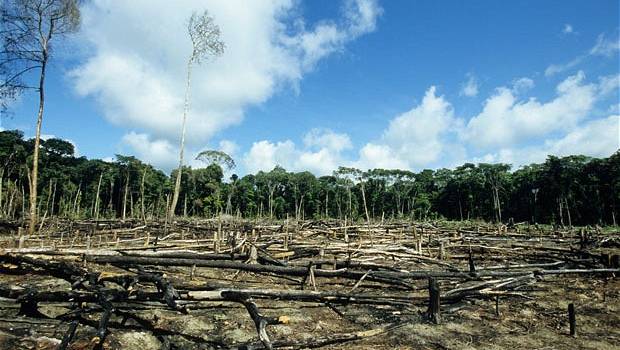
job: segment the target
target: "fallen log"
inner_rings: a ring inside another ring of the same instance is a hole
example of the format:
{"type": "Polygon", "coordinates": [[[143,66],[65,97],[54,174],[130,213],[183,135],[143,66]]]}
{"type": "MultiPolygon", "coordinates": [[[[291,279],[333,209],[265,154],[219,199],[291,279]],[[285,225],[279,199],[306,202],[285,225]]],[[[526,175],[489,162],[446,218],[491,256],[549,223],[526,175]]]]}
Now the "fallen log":
{"type": "MultiPolygon", "coordinates": [[[[191,259],[134,257],[118,256],[85,256],[86,261],[102,264],[131,265],[174,266],[192,266],[213,268],[230,269],[259,273],[272,273],[293,276],[302,277],[307,274],[307,267],[281,266],[254,264],[247,264],[233,261],[207,260],[191,259]]],[[[425,271],[403,271],[399,272],[391,271],[377,271],[366,277],[366,279],[385,283],[394,282],[394,280],[413,279],[426,279],[431,277],[448,279],[453,278],[462,278],[502,276],[517,276],[524,275],[524,272],[483,271],[472,274],[468,271],[446,271],[429,270],[425,271]]],[[[316,277],[338,277],[358,280],[366,274],[366,271],[353,270],[344,268],[336,270],[316,269],[314,272],[316,277]]]]}

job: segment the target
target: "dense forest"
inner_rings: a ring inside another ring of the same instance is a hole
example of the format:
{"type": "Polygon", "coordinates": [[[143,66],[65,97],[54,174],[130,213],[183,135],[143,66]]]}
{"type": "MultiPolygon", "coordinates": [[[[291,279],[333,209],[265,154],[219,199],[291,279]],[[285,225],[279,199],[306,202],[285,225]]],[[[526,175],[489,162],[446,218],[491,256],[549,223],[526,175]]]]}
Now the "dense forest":
{"type": "MultiPolygon", "coordinates": [[[[213,163],[202,169],[183,168],[180,199],[176,209],[177,215],[206,217],[223,214],[247,217],[284,218],[315,218],[334,217],[355,220],[377,220],[393,218],[411,218],[417,220],[444,218],[454,220],[480,219],[497,222],[524,221],[565,225],[615,225],[617,206],[620,202],[620,150],[608,158],[600,159],[576,155],[562,158],[551,156],[542,164],[532,164],[513,171],[510,164],[465,164],[454,169],[423,170],[417,173],[404,170],[375,169],[364,172],[356,169],[341,167],[331,175],[318,177],[309,172],[289,172],[280,167],[240,177],[233,175],[227,180],[220,165],[213,163]]],[[[42,141],[38,203],[40,217],[61,216],[79,218],[134,218],[139,219],[164,218],[173,188],[176,171],[169,175],[131,156],[117,155],[114,162],[76,157],[73,144],[60,139],[52,138],[42,141]]],[[[7,219],[26,219],[28,215],[28,179],[34,141],[24,139],[22,131],[0,131],[0,217],[7,219]]]]}

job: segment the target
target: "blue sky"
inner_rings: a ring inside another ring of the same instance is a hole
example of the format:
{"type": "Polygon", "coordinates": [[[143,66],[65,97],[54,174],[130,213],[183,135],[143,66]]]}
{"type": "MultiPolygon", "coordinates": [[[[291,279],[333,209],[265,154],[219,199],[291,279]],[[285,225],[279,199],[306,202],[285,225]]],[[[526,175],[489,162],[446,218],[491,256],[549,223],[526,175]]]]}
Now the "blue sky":
{"type": "MultiPolygon", "coordinates": [[[[57,57],[50,70],[43,133],[71,140],[83,156],[107,159],[117,153],[132,154],[167,171],[176,165],[186,61],[190,48],[183,24],[192,11],[207,8],[221,28],[227,47],[225,54],[195,69],[187,150],[191,155],[207,148],[222,149],[234,155],[241,173],[268,170],[279,164],[290,170],[310,170],[317,174],[328,174],[338,165],[413,169],[451,167],[467,162],[509,162],[516,166],[545,160],[546,154],[608,156],[620,147],[619,48],[619,1],[383,1],[361,0],[333,1],[185,1],[178,2],[93,0],[84,6],[82,32],[56,48],[57,57]]],[[[2,129],[18,128],[33,135],[37,96],[26,95],[15,105],[12,117],[2,119],[2,129]]]]}

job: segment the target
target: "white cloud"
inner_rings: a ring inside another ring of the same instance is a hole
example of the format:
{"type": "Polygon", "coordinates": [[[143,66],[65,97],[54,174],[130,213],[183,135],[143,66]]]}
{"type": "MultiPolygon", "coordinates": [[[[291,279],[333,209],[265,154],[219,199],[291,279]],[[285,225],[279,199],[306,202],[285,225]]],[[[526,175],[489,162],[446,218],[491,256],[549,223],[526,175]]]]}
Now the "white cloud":
{"type": "Polygon", "coordinates": [[[512,88],[513,92],[517,94],[522,93],[534,87],[535,85],[534,81],[531,79],[526,77],[522,77],[513,81],[512,88]]]}
{"type": "Polygon", "coordinates": [[[468,74],[468,80],[464,83],[461,86],[460,95],[469,97],[473,97],[477,96],[478,92],[478,83],[474,75],[472,74],[468,74]]]}
{"type": "Polygon", "coordinates": [[[149,135],[142,133],[131,132],[124,135],[121,141],[123,145],[129,146],[134,153],[136,157],[147,163],[156,165],[157,167],[168,171],[178,166],[178,148],[172,145],[169,141],[161,139],[153,140],[149,135]]]}
{"type": "Polygon", "coordinates": [[[618,118],[599,119],[583,122],[593,110],[596,102],[618,87],[618,77],[614,75],[600,78],[598,84],[586,83],[584,72],[579,72],[558,84],[555,97],[544,103],[532,98],[522,100],[516,96],[534,87],[534,81],[526,77],[514,80],[511,89],[501,87],[483,103],[482,110],[465,124],[462,119],[455,117],[451,104],[442,96],[436,96],[434,87],[429,88],[421,104],[392,120],[380,141],[366,144],[359,152],[357,166],[364,169],[377,167],[419,169],[423,167],[453,167],[467,160],[478,162],[505,162],[519,165],[543,161],[549,153],[562,155],[583,153],[592,156],[607,156],[618,147],[618,118]],[[484,150],[499,150],[487,154],[484,150]]]}
{"type": "Polygon", "coordinates": [[[608,39],[604,34],[600,34],[597,38],[595,45],[586,53],[579,56],[564,64],[552,64],[547,67],[545,71],[545,76],[549,77],[550,76],[569,70],[577,66],[591,56],[597,56],[612,57],[620,52],[620,38],[612,39],[608,39]]]}
{"type": "Polygon", "coordinates": [[[595,84],[584,84],[585,75],[581,72],[569,77],[559,84],[556,89],[557,97],[543,104],[534,98],[524,101],[518,101],[511,90],[502,87],[497,89],[495,94],[485,101],[482,112],[469,120],[465,134],[466,141],[477,147],[485,149],[511,145],[517,145],[533,138],[540,137],[555,131],[572,129],[590,112],[595,100],[597,90],[595,84]]]}
{"type": "Polygon", "coordinates": [[[309,131],[303,138],[304,145],[309,148],[315,147],[324,148],[338,152],[349,149],[353,147],[350,137],[346,134],[342,134],[336,133],[331,130],[328,130],[315,128],[309,131]]]}
{"type": "Polygon", "coordinates": [[[599,90],[601,95],[607,95],[615,91],[620,88],[620,74],[613,74],[615,75],[611,75],[600,77],[599,80],[599,90]]]}
{"type": "Polygon", "coordinates": [[[238,144],[231,140],[221,140],[219,143],[219,150],[225,153],[234,158],[235,154],[236,155],[239,150],[239,148],[238,144]]]}
{"type": "Polygon", "coordinates": [[[379,140],[368,143],[359,150],[359,158],[354,164],[361,169],[368,169],[377,167],[409,169],[451,163],[457,158],[462,157],[463,150],[461,146],[454,144],[455,139],[463,124],[462,120],[456,118],[451,104],[442,96],[436,96],[436,87],[430,86],[420,104],[408,111],[393,118],[379,140]]]}
{"type": "Polygon", "coordinates": [[[572,25],[570,24],[565,24],[562,31],[563,34],[569,34],[574,33],[574,29],[572,25]]]}
{"type": "Polygon", "coordinates": [[[278,142],[272,142],[265,140],[254,142],[251,148],[243,157],[243,162],[246,171],[253,173],[260,170],[268,171],[279,165],[290,171],[303,171],[307,170],[319,175],[330,174],[339,167],[347,164],[341,152],[352,147],[349,136],[345,134],[339,134],[327,129],[313,129],[303,136],[304,147],[298,148],[293,141],[289,140],[278,142]]]}
{"type": "Polygon", "coordinates": [[[606,118],[589,121],[571,131],[563,137],[557,140],[546,141],[546,144],[549,154],[564,156],[575,154],[584,154],[597,157],[607,157],[620,148],[620,115],[613,115],[606,118]]]}
{"type": "Polygon", "coordinates": [[[590,55],[597,55],[609,57],[616,55],[620,50],[620,39],[618,38],[612,39],[608,39],[604,34],[600,34],[597,38],[596,44],[594,46],[590,51],[590,55]]]}
{"type": "Polygon", "coordinates": [[[459,121],[456,120],[452,106],[444,97],[436,95],[436,89],[433,85],[427,90],[421,103],[409,111],[398,116],[390,121],[388,128],[384,131],[382,141],[393,149],[396,155],[410,164],[416,166],[432,163],[438,160],[446,142],[444,137],[458,126],[459,121]]]}
{"type": "Polygon", "coordinates": [[[545,70],[544,74],[548,77],[568,70],[573,68],[580,64],[586,57],[585,55],[581,55],[583,56],[579,56],[568,62],[563,64],[552,64],[548,66],[545,70]]]}
{"type": "Polygon", "coordinates": [[[404,160],[399,158],[390,147],[384,144],[367,143],[359,152],[359,159],[356,164],[356,167],[363,169],[383,168],[386,169],[406,169],[410,168],[409,164],[404,160]]]}
{"type": "Polygon", "coordinates": [[[556,96],[545,102],[541,102],[534,98],[520,99],[517,94],[531,88],[535,82],[528,78],[515,79],[512,84],[512,89],[501,87],[482,104],[482,111],[465,122],[456,116],[452,104],[443,96],[437,94],[434,85],[427,90],[421,102],[410,110],[391,119],[379,138],[362,146],[353,160],[342,152],[353,147],[348,135],[335,133],[327,129],[312,129],[303,138],[303,147],[298,147],[293,141],[273,142],[265,140],[254,143],[250,151],[245,154],[244,161],[247,171],[270,170],[278,164],[291,171],[309,170],[318,175],[328,174],[339,166],[351,166],[366,170],[374,168],[393,168],[419,170],[423,168],[456,167],[466,161],[512,163],[515,167],[536,162],[543,162],[549,154],[561,156],[572,154],[582,154],[598,157],[607,157],[620,147],[620,117],[616,114],[603,118],[592,117],[596,102],[607,100],[605,95],[618,88],[618,78],[615,74],[599,78],[598,83],[587,83],[585,73],[579,72],[557,84],[556,96]]]}
{"type": "MultiPolygon", "coordinates": [[[[185,23],[192,11],[207,8],[221,29],[226,48],[224,55],[196,67],[193,72],[191,110],[188,116],[187,138],[189,147],[199,147],[220,130],[241,123],[246,108],[266,102],[280,87],[296,87],[305,73],[314,68],[318,61],[330,54],[342,50],[347,43],[376,28],[376,21],[382,10],[374,0],[347,0],[342,10],[342,18],[331,21],[322,21],[312,26],[306,25],[298,15],[299,3],[293,0],[259,1],[204,1],[200,0],[158,1],[137,0],[129,1],[95,0],[85,4],[82,9],[83,23],[79,41],[89,48],[86,61],[70,73],[79,94],[93,96],[98,100],[106,119],[119,126],[137,131],[162,149],[165,144],[176,143],[180,133],[180,124],[187,59],[191,46],[186,34],[185,23]]],[[[171,163],[159,157],[151,157],[164,163],[158,165],[171,163]]],[[[140,146],[124,139],[126,144],[140,146]]]]}
{"type": "Polygon", "coordinates": [[[620,148],[620,116],[613,115],[606,118],[598,119],[589,121],[582,124],[560,137],[546,140],[541,144],[537,145],[517,148],[502,148],[498,152],[486,154],[480,157],[474,158],[474,162],[500,162],[513,164],[515,168],[527,164],[544,162],[548,155],[564,156],[581,154],[596,157],[608,157],[620,148]]]}

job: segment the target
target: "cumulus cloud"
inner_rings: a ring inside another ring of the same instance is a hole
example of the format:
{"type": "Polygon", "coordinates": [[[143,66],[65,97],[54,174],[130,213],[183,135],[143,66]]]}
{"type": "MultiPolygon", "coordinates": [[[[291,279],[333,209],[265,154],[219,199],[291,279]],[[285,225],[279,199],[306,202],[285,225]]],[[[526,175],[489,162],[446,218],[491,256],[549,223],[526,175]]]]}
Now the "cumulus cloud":
{"type": "Polygon", "coordinates": [[[543,161],[549,155],[585,154],[592,156],[608,156],[617,149],[619,128],[617,115],[602,119],[588,119],[597,101],[604,100],[606,95],[618,88],[618,75],[600,77],[597,83],[587,83],[584,72],[579,72],[557,84],[555,97],[543,103],[535,98],[522,99],[517,96],[533,87],[534,81],[528,78],[521,78],[513,81],[512,88],[500,87],[483,103],[481,112],[469,118],[467,123],[456,117],[451,104],[442,96],[437,96],[434,86],[428,89],[421,103],[407,112],[393,118],[379,140],[367,143],[359,151],[359,159],[352,163],[363,169],[379,167],[392,168],[420,169],[424,167],[453,167],[465,161],[484,162],[508,162],[516,166],[543,161]]]}
{"type": "Polygon", "coordinates": [[[383,144],[376,144],[371,142],[362,147],[362,148],[359,152],[359,159],[356,163],[356,167],[363,169],[383,168],[386,169],[408,169],[410,167],[406,160],[400,158],[393,150],[390,146],[383,144]]]}
{"type": "Polygon", "coordinates": [[[578,72],[556,85],[556,96],[544,102],[532,97],[524,99],[517,95],[533,87],[534,81],[528,78],[515,79],[512,83],[512,88],[500,87],[483,102],[481,112],[469,118],[467,122],[456,116],[452,104],[432,86],[426,91],[422,100],[410,110],[393,117],[377,139],[365,144],[358,150],[356,158],[347,157],[343,151],[353,149],[349,135],[336,133],[328,129],[313,129],[304,135],[302,147],[290,140],[275,142],[264,140],[255,143],[242,159],[247,171],[270,170],[277,165],[293,171],[309,170],[318,175],[328,174],[339,166],[351,166],[366,170],[374,168],[393,168],[419,170],[423,168],[454,167],[466,161],[481,162],[506,162],[517,166],[544,161],[549,154],[561,156],[572,154],[582,154],[598,157],[607,157],[620,147],[620,118],[617,113],[604,118],[591,117],[597,102],[604,101],[609,93],[618,89],[618,75],[602,76],[595,82],[587,82],[584,72],[578,72]]]}
{"type": "Polygon", "coordinates": [[[353,146],[350,138],[348,134],[336,133],[333,130],[316,128],[309,131],[303,138],[304,145],[309,148],[315,147],[319,148],[323,148],[337,152],[353,148],[353,146]]]}
{"type": "MultiPolygon", "coordinates": [[[[186,63],[191,47],[185,24],[192,11],[207,9],[220,27],[226,48],[222,57],[212,59],[193,71],[191,108],[188,118],[187,140],[190,147],[203,145],[218,131],[240,123],[247,108],[265,102],[280,88],[297,85],[305,73],[314,68],[318,61],[330,54],[342,50],[347,43],[376,29],[376,20],[383,12],[375,0],[345,0],[339,19],[324,20],[315,25],[306,25],[299,15],[298,2],[291,0],[263,1],[204,1],[200,0],[158,1],[137,0],[132,1],[95,0],[84,4],[82,9],[83,23],[79,41],[89,47],[85,61],[70,73],[78,94],[95,97],[99,102],[104,115],[113,124],[136,131],[129,138],[144,135],[161,148],[165,144],[175,143],[179,136],[184,87],[186,63]]],[[[128,146],[135,144],[123,139],[128,146]]]]}
{"type": "MultiPolygon", "coordinates": [[[[563,155],[580,153],[592,156],[608,156],[617,150],[620,130],[617,106],[609,110],[609,117],[599,118],[592,116],[596,103],[608,101],[607,96],[618,89],[620,79],[618,75],[603,76],[588,82],[583,71],[566,78],[556,86],[556,95],[545,101],[523,95],[535,84],[530,78],[514,79],[509,87],[500,87],[482,103],[481,111],[468,118],[457,117],[452,104],[432,86],[427,89],[422,99],[409,110],[391,118],[377,138],[360,146],[355,153],[350,135],[323,128],[310,129],[297,143],[291,140],[278,141],[262,140],[254,142],[248,151],[241,153],[237,144],[231,140],[221,140],[218,148],[238,158],[241,172],[252,173],[262,170],[268,171],[279,165],[291,171],[310,171],[318,175],[329,174],[340,166],[353,166],[361,169],[382,168],[394,168],[418,170],[423,168],[454,167],[466,161],[483,162],[505,162],[520,165],[544,161],[548,154],[563,155]]],[[[175,143],[154,138],[146,134],[132,132],[123,137],[123,143],[133,149],[146,161],[165,165],[169,170],[176,166],[178,150],[175,143]]],[[[191,148],[186,154],[192,154],[191,148]]]]}
{"type": "Polygon", "coordinates": [[[585,75],[582,71],[569,77],[560,83],[556,88],[557,97],[545,103],[540,102],[534,98],[524,101],[519,101],[512,91],[504,87],[498,88],[494,94],[486,100],[481,113],[471,118],[468,123],[465,134],[466,140],[471,144],[481,148],[492,148],[500,146],[516,145],[558,130],[567,130],[576,126],[578,122],[584,118],[591,109],[594,103],[597,89],[595,85],[584,83],[585,75]]]}
{"type": "Polygon", "coordinates": [[[474,162],[500,162],[513,164],[515,168],[524,165],[535,163],[544,162],[548,155],[563,156],[581,154],[596,157],[608,157],[620,148],[620,115],[612,115],[606,118],[592,120],[585,122],[581,125],[560,137],[548,139],[541,144],[517,148],[503,148],[494,153],[488,153],[482,156],[474,158],[474,162]]]}
{"type": "Polygon", "coordinates": [[[452,105],[442,96],[437,96],[435,86],[431,86],[426,92],[424,97],[419,105],[391,120],[387,129],[384,131],[382,141],[393,149],[400,159],[404,159],[410,164],[416,166],[432,163],[438,160],[446,142],[445,136],[459,126],[459,122],[455,117],[452,105]]]}
{"type": "Polygon", "coordinates": [[[620,115],[613,115],[606,118],[588,121],[579,127],[573,130],[560,139],[547,141],[546,146],[549,154],[565,156],[573,154],[584,154],[597,157],[607,157],[620,148],[620,115]]]}
{"type": "Polygon", "coordinates": [[[178,166],[178,148],[172,145],[169,141],[160,139],[152,139],[148,134],[142,133],[131,132],[124,135],[121,141],[122,145],[128,146],[134,153],[136,157],[147,163],[154,164],[163,169],[169,170],[178,166]]]}
{"type": "Polygon", "coordinates": [[[379,139],[368,143],[359,150],[359,159],[353,163],[361,169],[368,169],[377,167],[410,169],[423,167],[436,166],[441,164],[452,163],[454,159],[462,157],[463,148],[454,142],[463,125],[462,119],[455,117],[452,105],[441,95],[437,95],[435,86],[431,86],[426,92],[421,102],[410,110],[395,117],[391,120],[379,139]]]}
{"type": "Polygon", "coordinates": [[[562,32],[564,34],[570,34],[574,33],[574,29],[572,25],[567,23],[567,24],[564,25],[562,32]]]}
{"type": "Polygon", "coordinates": [[[345,134],[340,134],[328,129],[313,129],[304,135],[303,140],[304,147],[299,147],[291,140],[276,142],[265,140],[254,142],[251,148],[243,157],[243,163],[247,172],[268,171],[279,165],[289,170],[296,171],[303,171],[307,170],[319,175],[330,174],[339,167],[347,163],[341,152],[353,147],[349,136],[345,134]]]}

